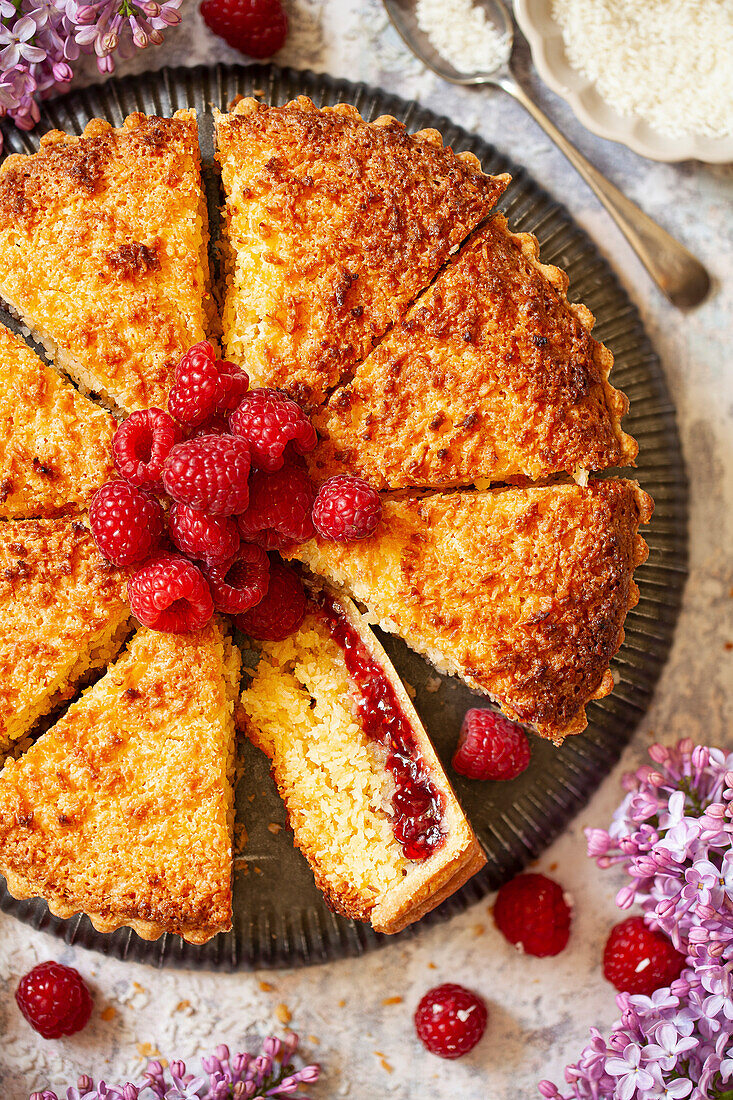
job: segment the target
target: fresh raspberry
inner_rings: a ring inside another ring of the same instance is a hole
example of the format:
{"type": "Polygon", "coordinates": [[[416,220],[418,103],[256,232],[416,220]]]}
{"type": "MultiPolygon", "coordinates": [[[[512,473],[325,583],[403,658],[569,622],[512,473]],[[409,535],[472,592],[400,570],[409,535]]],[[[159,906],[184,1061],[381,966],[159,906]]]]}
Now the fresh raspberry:
{"type": "Polygon", "coordinates": [[[337,475],[327,480],[319,489],[313,508],[313,523],[319,534],[330,541],[342,543],[365,539],[374,533],[381,517],[382,503],[378,493],[361,478],[348,475],[337,475]]]}
{"type": "Polygon", "coordinates": [[[238,518],[240,533],[245,540],[255,542],[269,550],[282,549],[292,542],[304,542],[315,535],[311,514],[316,489],[303,466],[293,461],[273,472],[255,470],[250,477],[249,488],[249,507],[238,518]]]}
{"type": "Polygon", "coordinates": [[[494,908],[494,920],[499,930],[510,943],[521,946],[526,953],[538,957],[555,956],[565,948],[569,939],[571,911],[560,885],[541,874],[532,873],[517,876],[500,888],[494,908]]]}
{"type": "Polygon", "coordinates": [[[246,393],[249,385],[248,376],[232,363],[216,359],[214,349],[209,342],[203,341],[191,348],[182,358],[176,368],[174,384],[169,395],[168,407],[173,416],[182,423],[191,426],[198,426],[217,414],[223,414],[236,408],[246,393]]]}
{"type": "Polygon", "coordinates": [[[212,616],[214,609],[212,597],[207,580],[199,569],[187,559],[169,554],[162,554],[151,559],[128,580],[128,595],[132,612],[144,626],[166,633],[186,633],[203,627],[212,616]]]}
{"type": "Polygon", "coordinates": [[[512,780],[525,770],[530,760],[530,749],[528,739],[522,727],[489,709],[470,708],[466,713],[462,724],[457,748],[452,761],[455,771],[471,779],[486,780],[512,780]]]}
{"type": "Polygon", "coordinates": [[[89,508],[90,527],[96,544],[101,554],[114,565],[123,566],[138,564],[160,547],[165,526],[163,509],[158,501],[143,491],[119,479],[105,483],[95,494],[89,508]]]}
{"type": "Polygon", "coordinates": [[[271,561],[269,583],[266,594],[258,604],[243,614],[238,616],[235,621],[240,629],[254,639],[279,641],[296,631],[302,622],[306,612],[307,602],[305,591],[299,577],[294,571],[279,560],[271,561]]]}
{"type": "Polygon", "coordinates": [[[183,439],[180,427],[169,414],[157,407],[133,412],[120,425],[116,431],[112,443],[115,466],[121,477],[130,484],[148,490],[160,490],[163,464],[172,447],[183,439]]]}
{"type": "Polygon", "coordinates": [[[202,0],[200,10],[204,20],[213,33],[221,37],[232,47],[251,57],[260,59],[269,57],[282,48],[288,34],[288,22],[280,0],[202,0]]]}
{"type": "Polygon", "coordinates": [[[253,465],[264,470],[274,471],[283,467],[289,443],[300,456],[313,450],[317,442],[316,432],[307,414],[295,401],[275,390],[269,389],[254,389],[248,393],[229,418],[232,432],[248,440],[253,465]]]}
{"type": "Polygon", "coordinates": [[[220,565],[233,557],[239,548],[240,538],[236,520],[229,516],[213,516],[173,501],[168,514],[169,529],[173,543],[182,553],[191,558],[204,561],[209,566],[220,565]]]}
{"type": "Polygon", "coordinates": [[[603,953],[603,975],[617,990],[631,994],[650,996],[657,989],[671,985],[680,975],[685,963],[685,957],[677,951],[666,936],[647,927],[642,917],[632,917],[612,927],[603,953]]]}
{"type": "Polygon", "coordinates": [[[474,993],[458,984],[448,983],[429,990],[420,1000],[414,1016],[415,1027],[419,1038],[430,1052],[446,1059],[455,1059],[464,1055],[474,1048],[484,1033],[489,1015],[484,1001],[474,993]]]}
{"type": "Polygon", "coordinates": [[[93,1006],[92,997],[78,970],[53,961],[49,961],[38,965],[22,977],[15,993],[15,999],[22,1014],[34,1030],[45,1039],[55,1039],[77,1033],[86,1026],[90,1018],[93,1006]]]}
{"type": "Polygon", "coordinates": [[[177,502],[212,515],[229,515],[244,512],[249,502],[248,480],[250,468],[250,458],[247,442],[234,437],[209,435],[179,443],[172,449],[164,465],[162,481],[166,492],[177,502]]]}
{"type": "Polygon", "coordinates": [[[261,602],[268,588],[270,565],[266,552],[262,547],[249,543],[242,543],[236,556],[225,563],[208,570],[206,574],[209,581],[215,608],[219,611],[234,615],[243,613],[261,602]]]}

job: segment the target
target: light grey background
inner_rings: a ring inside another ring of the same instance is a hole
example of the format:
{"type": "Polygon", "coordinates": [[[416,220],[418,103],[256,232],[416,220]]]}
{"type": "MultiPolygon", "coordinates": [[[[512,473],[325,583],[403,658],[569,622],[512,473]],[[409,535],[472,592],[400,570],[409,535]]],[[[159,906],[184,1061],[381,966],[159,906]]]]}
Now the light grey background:
{"type": "MultiPolygon", "coordinates": [[[[565,1063],[579,1054],[590,1024],[607,1027],[616,1016],[611,988],[600,977],[599,957],[608,928],[617,918],[612,899],[621,879],[599,871],[584,857],[583,825],[606,823],[620,795],[618,768],[571,830],[539,861],[574,895],[576,914],[570,946],[558,959],[538,960],[518,956],[494,930],[487,902],[446,924],[368,957],[308,970],[227,976],[154,971],[65,946],[0,914],[0,1094],[6,1100],[26,1100],[31,1089],[65,1084],[85,1070],[113,1082],[138,1076],[151,1052],[190,1059],[224,1041],[235,1047],[281,1027],[288,1011],[309,1055],[323,1063],[326,1072],[313,1097],[403,1100],[509,1100],[536,1096],[536,1081],[546,1075],[560,1081],[565,1063]],[[32,1033],[16,1010],[12,994],[20,974],[47,957],[76,965],[94,987],[98,1010],[85,1033],[64,1042],[43,1042],[32,1033]],[[425,1054],[413,1035],[411,1014],[422,992],[441,981],[459,981],[477,988],[489,1001],[491,1020],[485,1039],[469,1057],[453,1064],[425,1054]]],[[[289,0],[293,31],[279,62],[373,83],[419,101],[488,139],[523,164],[569,208],[607,254],[639,309],[663,361],[677,407],[692,489],[691,526],[692,570],[673,653],[652,707],[623,763],[634,766],[653,737],[668,741],[684,736],[733,748],[733,364],[731,360],[731,206],[733,175],[730,166],[657,165],[583,131],[563,102],[543,88],[530,71],[526,80],[554,119],[604,172],[707,263],[716,280],[716,293],[704,307],[685,317],[666,304],[590,192],[520,108],[498,91],[462,91],[442,84],[411,58],[389,26],[379,0],[289,0]]],[[[139,54],[121,73],[169,64],[242,60],[206,30],[192,0],[184,0],[182,26],[168,33],[165,46],[139,54]]]]}

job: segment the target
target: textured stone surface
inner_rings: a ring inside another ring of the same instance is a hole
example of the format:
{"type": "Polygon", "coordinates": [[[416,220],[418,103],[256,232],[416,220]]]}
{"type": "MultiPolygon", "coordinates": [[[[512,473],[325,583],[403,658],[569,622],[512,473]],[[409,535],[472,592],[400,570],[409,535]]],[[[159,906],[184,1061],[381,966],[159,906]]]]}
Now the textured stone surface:
{"type": "MultiPolygon", "coordinates": [[[[570,946],[558,959],[536,960],[517,955],[494,930],[487,902],[447,924],[367,957],[303,971],[222,976],[154,971],[62,945],[0,914],[0,1092],[5,1100],[25,1100],[32,1089],[48,1085],[59,1088],[85,1070],[112,1081],[138,1076],[152,1051],[189,1058],[221,1041],[244,1045],[271,1030],[282,1030],[285,1004],[308,1052],[328,1071],[314,1096],[351,1098],[503,1100],[534,1096],[536,1080],[546,1075],[561,1081],[562,1067],[581,1050],[590,1023],[608,1027],[615,1013],[611,988],[600,977],[598,961],[605,934],[617,917],[612,900],[620,879],[597,871],[584,856],[583,825],[606,822],[619,797],[619,768],[561,840],[541,858],[539,867],[556,875],[575,898],[576,914],[570,946]],[[98,1010],[88,1031],[70,1041],[45,1043],[34,1036],[17,1012],[12,995],[19,974],[49,956],[77,966],[95,988],[98,1010]],[[468,983],[487,997],[491,1015],[487,1036],[471,1055],[457,1063],[442,1062],[422,1051],[414,1036],[410,1015],[425,988],[446,980],[468,983]]],[[[692,571],[674,649],[653,705],[623,763],[633,767],[652,737],[670,741],[682,735],[733,748],[733,606],[733,367],[729,355],[733,282],[730,272],[732,168],[654,164],[582,130],[567,107],[530,75],[527,80],[553,117],[598,166],[705,261],[718,281],[715,296],[697,312],[685,317],[666,304],[590,192],[521,109],[500,92],[460,90],[443,85],[411,59],[389,26],[379,0],[291,0],[293,32],[280,61],[367,81],[420,101],[489,139],[526,166],[555,196],[560,197],[606,252],[638,306],[663,361],[678,410],[692,488],[691,531],[692,571]]],[[[206,31],[191,0],[184,0],[184,25],[168,34],[165,47],[142,53],[120,73],[168,64],[239,60],[206,31]]]]}

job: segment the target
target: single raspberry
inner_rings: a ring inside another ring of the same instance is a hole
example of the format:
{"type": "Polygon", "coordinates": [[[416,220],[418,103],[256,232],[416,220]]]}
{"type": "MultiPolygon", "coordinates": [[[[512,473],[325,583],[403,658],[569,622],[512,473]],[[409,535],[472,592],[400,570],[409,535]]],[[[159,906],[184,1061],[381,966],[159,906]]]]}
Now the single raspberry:
{"type": "Polygon", "coordinates": [[[168,521],[171,538],[174,544],[182,553],[191,558],[204,561],[209,566],[219,565],[233,557],[239,548],[240,538],[236,520],[229,516],[215,516],[193,509],[186,505],[173,502],[168,513],[168,521]]]}
{"type": "Polygon", "coordinates": [[[415,1027],[419,1038],[430,1052],[446,1059],[456,1059],[466,1054],[476,1046],[486,1029],[488,1014],[484,1001],[474,993],[458,984],[447,983],[429,990],[420,1000],[414,1016],[415,1027]]]}
{"type": "Polygon", "coordinates": [[[648,927],[642,917],[631,917],[613,927],[608,938],[603,955],[603,975],[617,990],[631,994],[650,996],[657,989],[671,985],[679,976],[685,964],[685,958],[665,935],[648,927]]]}
{"type": "Polygon", "coordinates": [[[92,535],[101,554],[114,565],[123,566],[138,564],[160,547],[165,526],[163,509],[158,501],[143,491],[119,479],[105,483],[95,494],[89,508],[89,518],[92,535]]]}
{"type": "Polygon", "coordinates": [[[90,1018],[93,1006],[92,997],[78,970],[53,961],[49,961],[38,965],[22,977],[15,994],[15,999],[22,1014],[34,1030],[45,1039],[55,1039],[77,1033],[86,1026],[90,1018]]]}
{"type": "Polygon", "coordinates": [[[365,539],[374,533],[381,517],[382,503],[378,493],[361,478],[348,475],[337,475],[324,482],[319,489],[313,508],[313,523],[319,534],[328,540],[341,543],[365,539]]]}
{"type": "Polygon", "coordinates": [[[249,479],[249,506],[238,518],[240,533],[245,540],[255,542],[269,550],[282,549],[291,543],[303,542],[313,537],[315,533],[311,517],[315,488],[304,467],[298,463],[292,461],[275,472],[255,470],[249,479]]]}
{"type": "Polygon", "coordinates": [[[286,450],[290,444],[300,456],[313,450],[317,442],[316,432],[308,416],[296,402],[278,391],[270,389],[254,389],[248,393],[229,418],[232,432],[248,440],[253,465],[264,470],[273,471],[280,469],[285,462],[286,450]]]}
{"type": "Polygon", "coordinates": [[[462,724],[457,748],[452,761],[455,771],[471,779],[486,780],[512,780],[525,770],[530,760],[530,749],[528,739],[522,727],[489,709],[470,708],[466,713],[462,724]]]}
{"type": "Polygon", "coordinates": [[[267,590],[269,582],[270,563],[265,551],[262,547],[249,543],[242,543],[237,554],[228,561],[216,567],[211,568],[206,572],[216,609],[225,613],[235,615],[243,613],[261,602],[267,590]]]}
{"type": "Polygon", "coordinates": [[[266,594],[257,605],[235,619],[236,625],[244,632],[254,639],[279,641],[296,631],[301,624],[306,613],[307,599],[303,586],[298,576],[294,571],[279,560],[271,561],[269,583],[266,594]]]}
{"type": "Polygon", "coordinates": [[[282,48],[288,34],[288,21],[280,0],[202,0],[200,10],[204,20],[213,33],[221,37],[232,47],[251,57],[260,59],[269,57],[282,48]]]}
{"type": "Polygon", "coordinates": [[[163,464],[172,447],[183,439],[180,427],[169,414],[158,408],[151,408],[134,412],[123,421],[115,432],[112,443],[115,466],[121,477],[130,484],[149,490],[160,490],[163,464]]]}
{"type": "Polygon", "coordinates": [[[229,515],[244,512],[249,502],[248,480],[250,469],[250,458],[247,442],[236,437],[208,435],[179,443],[172,449],[164,465],[162,480],[166,492],[177,502],[212,515],[229,515]]]}
{"type": "Polygon", "coordinates": [[[180,422],[190,426],[197,426],[216,415],[228,412],[236,408],[246,393],[249,385],[248,376],[232,363],[216,359],[214,348],[208,341],[202,341],[191,348],[182,358],[176,368],[174,383],[169,396],[168,409],[180,422]]]}
{"type": "Polygon", "coordinates": [[[213,615],[214,607],[208,583],[202,572],[187,559],[169,554],[161,554],[149,560],[128,580],[128,596],[132,612],[144,626],[166,633],[186,633],[203,627],[213,615]]]}
{"type": "Polygon", "coordinates": [[[494,920],[499,930],[510,943],[521,946],[526,953],[538,957],[555,956],[566,947],[570,934],[571,911],[560,885],[542,874],[531,873],[517,876],[500,888],[494,908],[494,920]]]}

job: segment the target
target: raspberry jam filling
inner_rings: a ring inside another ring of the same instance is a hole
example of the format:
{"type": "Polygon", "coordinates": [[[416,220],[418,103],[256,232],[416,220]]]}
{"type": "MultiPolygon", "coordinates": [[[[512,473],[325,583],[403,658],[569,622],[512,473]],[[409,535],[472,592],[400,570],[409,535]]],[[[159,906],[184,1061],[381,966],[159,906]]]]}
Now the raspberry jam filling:
{"type": "Polygon", "coordinates": [[[331,636],[343,652],[348,673],[356,692],[356,704],[359,719],[366,736],[387,749],[386,769],[392,774],[394,781],[392,828],[407,860],[420,861],[427,859],[444,841],[443,820],[443,798],[430,779],[428,771],[416,745],[413,731],[392,685],[336,602],[322,592],[313,597],[318,610],[331,636]]]}

